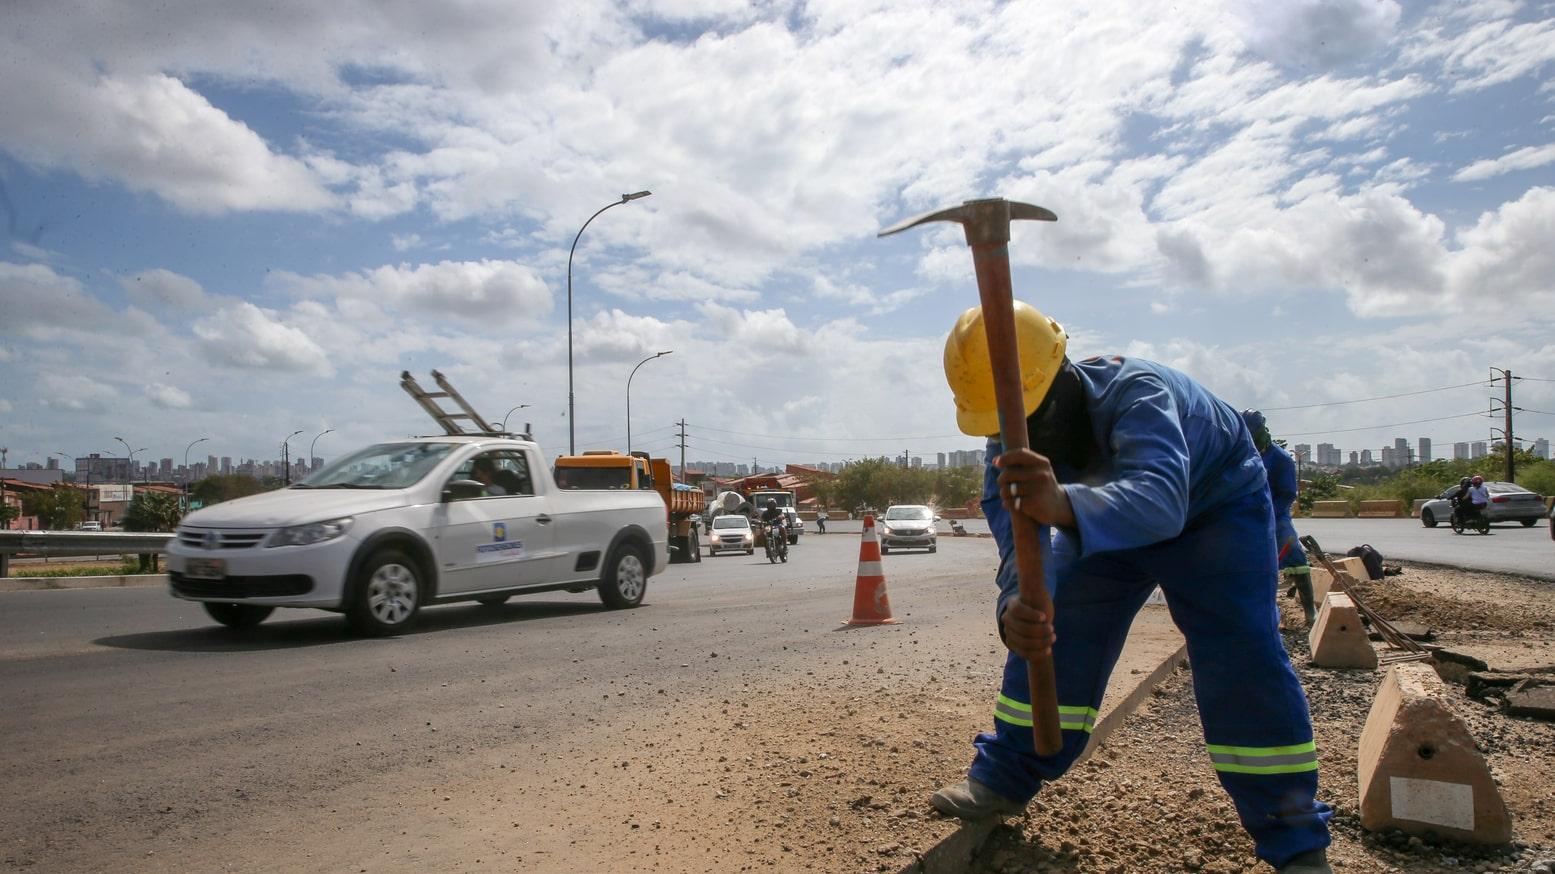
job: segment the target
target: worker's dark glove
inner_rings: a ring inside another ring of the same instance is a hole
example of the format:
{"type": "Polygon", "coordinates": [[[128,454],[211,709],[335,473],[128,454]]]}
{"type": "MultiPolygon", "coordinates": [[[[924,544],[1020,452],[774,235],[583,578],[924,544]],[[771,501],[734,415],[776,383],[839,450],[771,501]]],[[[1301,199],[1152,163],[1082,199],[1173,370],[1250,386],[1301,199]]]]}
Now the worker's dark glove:
{"type": "Polygon", "coordinates": [[[1050,654],[1057,637],[1052,622],[1046,614],[1016,599],[1011,601],[1005,609],[1001,617],[1004,641],[1009,649],[1027,660],[1050,654]]]}

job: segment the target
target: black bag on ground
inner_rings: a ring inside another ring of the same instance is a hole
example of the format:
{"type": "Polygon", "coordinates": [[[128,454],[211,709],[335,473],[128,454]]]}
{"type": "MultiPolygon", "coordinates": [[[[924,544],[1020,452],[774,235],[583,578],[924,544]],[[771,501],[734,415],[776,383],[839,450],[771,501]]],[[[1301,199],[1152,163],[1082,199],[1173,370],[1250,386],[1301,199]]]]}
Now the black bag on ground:
{"type": "Polygon", "coordinates": [[[1369,544],[1363,544],[1349,549],[1346,555],[1360,558],[1367,571],[1370,580],[1380,580],[1384,577],[1383,557],[1376,549],[1369,544]]]}

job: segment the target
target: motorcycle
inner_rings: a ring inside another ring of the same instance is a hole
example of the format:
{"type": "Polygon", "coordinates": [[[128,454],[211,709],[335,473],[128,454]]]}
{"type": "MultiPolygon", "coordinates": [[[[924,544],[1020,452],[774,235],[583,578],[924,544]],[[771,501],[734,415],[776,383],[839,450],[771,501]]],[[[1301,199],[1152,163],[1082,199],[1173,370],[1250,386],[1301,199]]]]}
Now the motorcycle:
{"type": "Polygon", "coordinates": [[[764,523],[763,534],[766,555],[770,563],[787,562],[788,558],[788,546],[786,533],[781,525],[774,523],[764,523]]]}
{"type": "Polygon", "coordinates": [[[1455,534],[1462,534],[1467,529],[1472,529],[1482,535],[1489,534],[1489,521],[1485,514],[1475,508],[1466,501],[1460,501],[1454,498],[1450,524],[1455,534]]]}

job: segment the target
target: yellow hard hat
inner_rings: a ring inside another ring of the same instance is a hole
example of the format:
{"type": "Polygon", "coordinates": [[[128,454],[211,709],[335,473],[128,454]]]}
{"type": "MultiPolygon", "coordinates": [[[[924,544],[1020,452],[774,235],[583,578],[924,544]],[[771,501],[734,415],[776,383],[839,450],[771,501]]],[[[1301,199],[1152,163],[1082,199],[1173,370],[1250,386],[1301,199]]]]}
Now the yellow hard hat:
{"type": "MultiPolygon", "coordinates": [[[[947,337],[944,353],[944,371],[955,400],[958,426],[963,433],[974,436],[995,435],[1000,430],[989,354],[981,307],[974,307],[961,314],[947,337]]],[[[1064,359],[1067,338],[1060,325],[1028,304],[1015,300],[1014,311],[1026,416],[1033,414],[1048,392],[1064,359]]]]}

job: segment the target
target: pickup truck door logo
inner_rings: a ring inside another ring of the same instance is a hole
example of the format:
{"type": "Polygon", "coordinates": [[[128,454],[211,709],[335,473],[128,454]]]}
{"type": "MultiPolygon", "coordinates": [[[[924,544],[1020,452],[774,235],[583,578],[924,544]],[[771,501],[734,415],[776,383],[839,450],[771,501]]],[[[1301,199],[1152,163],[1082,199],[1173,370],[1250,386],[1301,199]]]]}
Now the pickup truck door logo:
{"type": "Polygon", "coordinates": [[[525,556],[522,540],[507,540],[508,533],[506,522],[494,522],[492,526],[492,542],[476,545],[476,560],[478,564],[491,563],[521,559],[525,556]]]}

